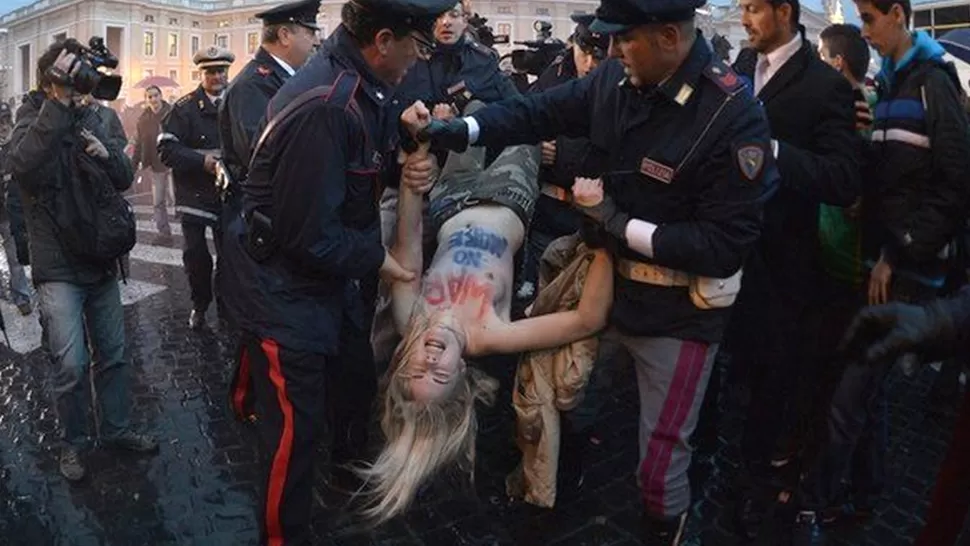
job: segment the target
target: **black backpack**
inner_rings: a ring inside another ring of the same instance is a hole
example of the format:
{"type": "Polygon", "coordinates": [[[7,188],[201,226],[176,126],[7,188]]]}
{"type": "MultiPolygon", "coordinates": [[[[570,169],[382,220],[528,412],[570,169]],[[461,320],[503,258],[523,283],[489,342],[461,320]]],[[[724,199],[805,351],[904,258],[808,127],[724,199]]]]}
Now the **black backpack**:
{"type": "Polygon", "coordinates": [[[72,176],[70,181],[56,193],[52,201],[54,207],[48,207],[59,239],[65,251],[82,261],[94,264],[107,264],[120,258],[131,250],[136,242],[136,219],[131,205],[114,186],[98,159],[90,156],[79,145],[74,150],[72,162],[72,176]]]}

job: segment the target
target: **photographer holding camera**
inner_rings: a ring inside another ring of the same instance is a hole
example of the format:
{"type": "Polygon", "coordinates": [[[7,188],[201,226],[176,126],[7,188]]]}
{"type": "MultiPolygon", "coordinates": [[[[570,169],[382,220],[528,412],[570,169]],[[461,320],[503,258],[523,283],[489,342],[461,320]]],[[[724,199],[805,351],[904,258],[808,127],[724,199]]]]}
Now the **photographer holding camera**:
{"type": "MultiPolygon", "coordinates": [[[[63,445],[60,452],[60,471],[70,482],[84,478],[85,469],[78,452],[87,441],[86,411],[89,404],[86,377],[91,359],[85,333],[98,360],[94,373],[95,390],[100,401],[100,436],[103,445],[139,452],[155,451],[158,445],[153,438],[133,431],[130,424],[123,310],[115,263],[134,243],[133,216],[124,216],[124,210],[112,219],[126,228],[121,245],[103,238],[116,235],[95,227],[94,241],[78,239],[92,232],[80,223],[70,230],[71,221],[89,211],[71,209],[105,202],[105,198],[124,203],[119,193],[129,187],[133,177],[132,166],[121,148],[109,142],[101,126],[86,108],[76,105],[75,97],[88,94],[107,99],[117,96],[121,78],[100,73],[97,68],[117,63],[103,47],[86,48],[73,39],[53,43],[37,62],[39,89],[29,93],[19,110],[8,157],[9,168],[21,192],[29,236],[33,280],[37,292],[45,345],[55,365],[53,384],[55,406],[62,429],[63,445]]],[[[96,222],[103,220],[98,211],[94,212],[96,222]]]]}

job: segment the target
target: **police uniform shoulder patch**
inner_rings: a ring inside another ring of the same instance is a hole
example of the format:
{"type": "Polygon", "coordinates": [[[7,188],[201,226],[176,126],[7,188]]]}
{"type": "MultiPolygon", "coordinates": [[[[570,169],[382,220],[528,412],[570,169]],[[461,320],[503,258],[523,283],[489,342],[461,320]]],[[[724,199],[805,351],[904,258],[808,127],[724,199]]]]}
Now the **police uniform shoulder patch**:
{"type": "Polygon", "coordinates": [[[720,61],[713,61],[704,69],[704,74],[716,84],[720,89],[726,93],[732,93],[744,85],[741,80],[731,67],[720,61]]]}
{"type": "Polygon", "coordinates": [[[176,101],[175,105],[180,107],[185,105],[191,102],[193,98],[193,94],[191,93],[186,95],[185,95],[176,101]]]}
{"type": "Polygon", "coordinates": [[[475,52],[489,57],[498,58],[498,53],[494,50],[474,40],[468,39],[466,43],[468,43],[471,50],[475,52]]]}
{"type": "Polygon", "coordinates": [[[751,143],[742,145],[737,148],[736,156],[739,168],[743,176],[748,180],[754,182],[759,178],[764,168],[765,162],[765,146],[762,144],[751,143]]]}

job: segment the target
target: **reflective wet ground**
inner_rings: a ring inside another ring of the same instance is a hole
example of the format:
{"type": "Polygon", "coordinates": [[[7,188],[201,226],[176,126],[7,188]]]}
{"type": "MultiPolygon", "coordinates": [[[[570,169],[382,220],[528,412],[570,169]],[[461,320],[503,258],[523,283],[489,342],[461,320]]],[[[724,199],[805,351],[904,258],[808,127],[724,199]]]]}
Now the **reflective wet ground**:
{"type": "MultiPolygon", "coordinates": [[[[13,347],[0,346],[0,545],[248,545],[257,543],[256,519],[259,461],[253,432],[231,419],[225,402],[230,369],[231,337],[210,309],[208,330],[194,333],[187,328],[188,286],[180,267],[180,237],[165,243],[155,240],[146,196],[134,197],[140,220],[139,245],[131,255],[132,281],[124,290],[136,423],[162,440],[160,454],[146,458],[92,450],[84,455],[90,476],[79,485],[69,485],[57,472],[55,419],[48,402],[49,358],[41,349],[37,313],[23,318],[6,302],[0,303],[13,347]]],[[[417,507],[377,531],[353,534],[338,513],[339,499],[319,480],[315,529],[320,545],[627,545],[638,544],[639,496],[635,483],[637,402],[632,370],[620,370],[614,393],[598,426],[604,443],[592,451],[583,495],[550,511],[505,502],[504,478],[517,462],[509,393],[514,364],[505,359],[483,365],[504,383],[506,395],[493,408],[483,411],[475,495],[439,484],[426,491],[417,507]]],[[[890,482],[871,525],[840,532],[836,544],[886,546],[910,544],[923,521],[927,498],[946,447],[955,405],[929,403],[927,395],[935,372],[928,370],[914,378],[892,378],[892,444],[888,453],[890,482]]],[[[723,398],[716,436],[707,441],[692,471],[697,486],[687,544],[708,546],[744,544],[733,532],[731,483],[736,473],[740,394],[728,389],[723,398]]],[[[757,544],[781,545],[786,526],[770,517],[757,544]]]]}

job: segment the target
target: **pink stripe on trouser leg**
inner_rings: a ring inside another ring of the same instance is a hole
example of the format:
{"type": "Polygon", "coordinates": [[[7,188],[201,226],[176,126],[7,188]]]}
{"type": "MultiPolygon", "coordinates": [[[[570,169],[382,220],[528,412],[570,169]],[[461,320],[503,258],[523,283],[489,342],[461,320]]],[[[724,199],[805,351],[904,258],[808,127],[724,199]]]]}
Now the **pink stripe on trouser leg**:
{"type": "Polygon", "coordinates": [[[623,336],[623,342],[635,362],[640,399],[640,416],[639,433],[641,460],[639,468],[639,478],[646,511],[657,517],[678,516],[690,506],[690,489],[687,474],[692,452],[689,439],[695,427],[717,346],[701,342],[679,340],[671,338],[652,338],[623,336]]]}

